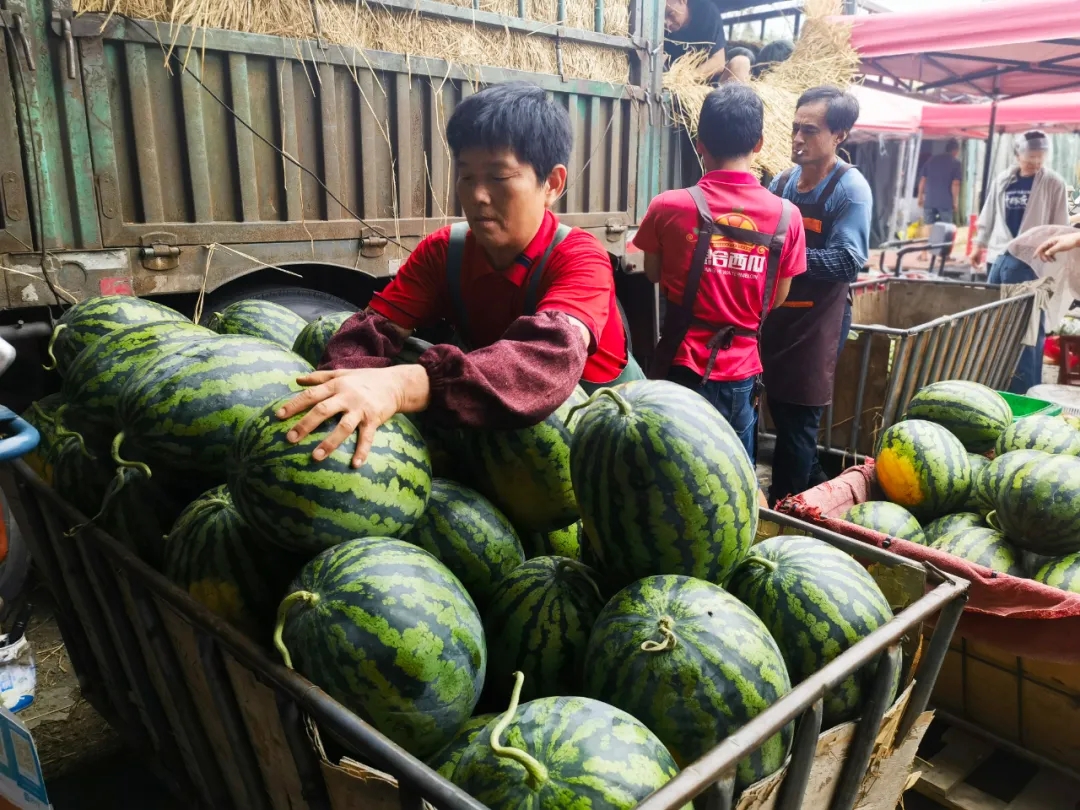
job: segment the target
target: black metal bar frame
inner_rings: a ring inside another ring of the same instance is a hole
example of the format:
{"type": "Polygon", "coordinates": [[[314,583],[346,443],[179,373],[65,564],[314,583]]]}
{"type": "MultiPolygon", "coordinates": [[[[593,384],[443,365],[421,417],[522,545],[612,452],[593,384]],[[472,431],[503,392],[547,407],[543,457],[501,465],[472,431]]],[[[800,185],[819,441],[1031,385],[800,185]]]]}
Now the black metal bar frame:
{"type": "MultiPolygon", "coordinates": [[[[124,577],[139,608],[137,622],[149,632],[156,657],[186,716],[200,722],[159,610],[172,610],[194,631],[199,661],[227,739],[239,755],[220,765],[239,769],[241,782],[249,796],[262,796],[262,777],[250,749],[246,728],[221,657],[226,652],[274,690],[289,750],[301,779],[304,798],[313,810],[329,807],[317,756],[305,731],[303,717],[310,717],[359,761],[369,763],[397,777],[406,807],[417,807],[422,799],[443,810],[486,810],[482,805],[418,761],[301,676],[271,660],[262,648],[169,582],[114,539],[92,526],[79,533],[85,554],[102,556],[102,560],[124,577]]],[[[733,782],[735,765],[793,719],[803,716],[785,783],[782,810],[797,810],[813,762],[823,693],[878,657],[889,664],[880,666],[876,685],[849,751],[850,762],[843,775],[844,797],[830,810],[851,810],[846,797],[860,786],[885,710],[885,677],[892,678],[896,643],[927,618],[940,612],[928,653],[924,657],[901,726],[909,730],[908,717],[917,717],[925,708],[963,606],[968,583],[890,553],[780,513],[762,510],[763,518],[800,529],[859,558],[925,572],[930,589],[927,594],[822,669],[639,805],[640,810],[673,810],[700,796],[699,805],[706,810],[731,810],[734,794],[733,782]]],[[[23,461],[13,465],[25,492],[71,522],[81,522],[84,518],[43,483],[23,461]]],[[[223,784],[203,797],[219,807],[223,784]]],[[[56,531],[38,540],[56,541],[56,531]]]]}

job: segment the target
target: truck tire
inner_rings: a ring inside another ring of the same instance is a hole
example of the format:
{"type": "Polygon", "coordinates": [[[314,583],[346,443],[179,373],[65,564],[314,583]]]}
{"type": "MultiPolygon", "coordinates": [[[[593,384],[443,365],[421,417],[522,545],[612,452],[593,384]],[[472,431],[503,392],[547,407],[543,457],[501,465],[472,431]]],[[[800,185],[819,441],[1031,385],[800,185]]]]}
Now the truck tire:
{"type": "Polygon", "coordinates": [[[239,301],[253,299],[269,301],[286,307],[309,322],[322,315],[338,312],[357,312],[357,306],[341,298],[318,290],[300,287],[280,286],[260,286],[246,289],[235,288],[223,290],[221,294],[212,294],[206,298],[200,323],[205,327],[215,313],[239,301]]]}

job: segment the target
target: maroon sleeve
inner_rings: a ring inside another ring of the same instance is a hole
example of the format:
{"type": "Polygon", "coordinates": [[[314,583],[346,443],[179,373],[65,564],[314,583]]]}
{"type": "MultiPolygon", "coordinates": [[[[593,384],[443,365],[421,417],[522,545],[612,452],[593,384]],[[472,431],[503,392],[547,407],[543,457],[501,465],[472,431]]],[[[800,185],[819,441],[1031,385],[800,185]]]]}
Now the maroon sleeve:
{"type": "Polygon", "coordinates": [[[446,425],[491,429],[516,429],[539,424],[568,399],[581,378],[587,358],[587,350],[580,331],[565,314],[556,310],[516,319],[499,340],[487,347],[467,353],[452,345],[433,346],[417,360],[427,370],[430,384],[429,412],[435,421],[446,425]]]}
{"type": "Polygon", "coordinates": [[[391,359],[401,352],[406,339],[389,319],[378,313],[366,310],[357,313],[347,320],[330,341],[318,369],[325,370],[374,368],[384,368],[391,365],[391,359]]]}

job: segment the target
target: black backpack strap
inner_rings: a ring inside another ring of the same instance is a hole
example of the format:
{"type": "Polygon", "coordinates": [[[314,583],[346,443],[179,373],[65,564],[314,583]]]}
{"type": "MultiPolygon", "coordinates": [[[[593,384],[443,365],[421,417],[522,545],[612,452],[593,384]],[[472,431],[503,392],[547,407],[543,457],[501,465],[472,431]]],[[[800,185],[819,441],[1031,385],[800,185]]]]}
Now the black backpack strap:
{"type": "Polygon", "coordinates": [[[464,302],[462,280],[464,250],[469,229],[467,222],[460,222],[451,226],[447,258],[446,275],[447,287],[456,322],[456,331],[459,338],[463,343],[467,341],[469,333],[467,309],[464,302]]]}
{"type": "Polygon", "coordinates": [[[696,185],[687,189],[697,208],[699,215],[699,231],[696,245],[684,289],[682,305],[692,311],[696,299],[708,252],[711,242],[711,237],[716,231],[713,217],[700,186],[696,185]]]}
{"type": "Polygon", "coordinates": [[[851,167],[845,163],[840,163],[838,167],[834,172],[828,183],[823,189],[817,200],[817,204],[824,205],[832,195],[840,181],[851,167]]]}
{"type": "Polygon", "coordinates": [[[776,185],[776,195],[782,197],[784,196],[784,192],[795,170],[795,167],[790,167],[780,175],[776,185]]]}
{"type": "MultiPolygon", "coordinates": [[[[794,210],[794,206],[789,200],[781,198],[782,210],[779,222],[770,244],[762,306],[762,324],[771,307],[779,274],[779,266],[794,210]]],[[[761,325],[759,324],[758,332],[760,336],[761,325]]]]}
{"type": "Polygon", "coordinates": [[[561,223],[557,228],[552,240],[530,275],[527,284],[524,308],[524,315],[529,316],[535,315],[538,302],[538,295],[540,284],[550,257],[555,248],[562,242],[571,231],[571,227],[561,223]]]}

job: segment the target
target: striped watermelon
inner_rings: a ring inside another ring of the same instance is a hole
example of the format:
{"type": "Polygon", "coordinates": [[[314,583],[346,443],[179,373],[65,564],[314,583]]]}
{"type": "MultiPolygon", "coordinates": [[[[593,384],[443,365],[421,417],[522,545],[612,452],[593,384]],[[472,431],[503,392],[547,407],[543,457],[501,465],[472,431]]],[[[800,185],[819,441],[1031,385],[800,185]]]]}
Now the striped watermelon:
{"type": "Polygon", "coordinates": [[[464,436],[471,483],[503,512],[520,532],[545,532],[568,526],[579,517],[570,475],[570,442],[573,425],[568,419],[571,408],[586,401],[585,393],[578,387],[570,398],[544,421],[530,428],[502,431],[469,431],[464,436]]]}
{"type": "Polygon", "coordinates": [[[124,385],[136,371],[179,348],[214,335],[211,331],[191,323],[166,321],[146,324],[134,324],[118,329],[110,335],[108,340],[98,341],[79,354],[68,370],[63,382],[62,393],[65,400],[71,404],[67,418],[77,430],[115,433],[115,415],[120,393],[124,385]]]}
{"type": "Polygon", "coordinates": [[[347,541],[323,552],[304,566],[280,606],[275,637],[285,662],[416,757],[428,758],[448,744],[472,713],[483,687],[487,655],[480,616],[460,582],[431,554],[407,542],[386,537],[347,541]]]}
{"type": "Polygon", "coordinates": [[[888,502],[870,501],[850,507],[838,518],[890,536],[925,545],[925,537],[919,522],[912,514],[902,507],[888,502]]]}
{"type": "MultiPolygon", "coordinates": [[[[732,577],[727,589],[762,619],[784,656],[793,684],[805,680],[893,617],[889,602],[868,572],[850,556],[825,542],[809,537],[776,536],[758,543],[732,577]]],[[[824,697],[824,726],[829,727],[855,718],[872,686],[877,666],[867,666],[829,691],[824,697]]]]}
{"type": "Polygon", "coordinates": [[[173,487],[161,484],[158,477],[146,476],[144,469],[137,467],[119,467],[105,492],[101,510],[95,521],[99,528],[128,547],[154,568],[161,570],[163,562],[163,540],[184,508],[187,499],[173,487]]]}
{"type": "Polygon", "coordinates": [[[237,302],[225,308],[222,312],[214,314],[207,325],[212,330],[223,335],[240,335],[258,338],[273,342],[286,349],[291,350],[307,324],[303,318],[286,307],[272,302],[255,299],[249,299],[237,302]]]}
{"type": "Polygon", "coordinates": [[[1014,470],[996,494],[996,511],[987,517],[988,524],[998,527],[1017,546],[1022,550],[1054,557],[1080,552],[1080,459],[1073,456],[1052,456],[1032,461],[1014,470]]]}
{"type": "Polygon", "coordinates": [[[999,438],[995,452],[999,456],[1011,451],[1024,450],[1037,450],[1052,454],[1076,456],[1080,455],[1080,431],[1075,430],[1060,418],[1042,415],[1033,415],[1016,420],[999,438]]]}
{"type": "Polygon", "coordinates": [[[1025,575],[1020,553],[1003,534],[990,528],[957,528],[939,537],[930,547],[998,572],[1018,576],[1025,575]]]}
{"type": "Polygon", "coordinates": [[[319,365],[331,339],[348,319],[354,314],[350,312],[339,312],[320,316],[303,327],[292,346],[292,350],[306,360],[315,368],[319,365]]]}
{"type": "Polygon", "coordinates": [[[1053,559],[1039,568],[1032,578],[1040,583],[1066,591],[1080,594],[1080,553],[1076,553],[1053,559]]]}
{"type": "Polygon", "coordinates": [[[491,810],[629,810],[670,780],[678,771],[671,755],[657,737],[635,718],[603,702],[581,697],[552,697],[518,705],[521,679],[519,672],[508,712],[484,728],[462,753],[452,778],[455,783],[491,810]]]}
{"type": "Polygon", "coordinates": [[[298,356],[267,341],[243,336],[223,335],[178,347],[136,371],[121,389],[115,420],[123,436],[124,455],[169,470],[197,473],[206,477],[203,482],[223,482],[225,462],[239,430],[250,417],[263,411],[267,403],[302,389],[295,379],[311,371],[310,365],[298,356]]]}
{"type": "Polygon", "coordinates": [[[46,485],[52,485],[53,467],[51,455],[55,452],[58,441],[58,430],[63,428],[57,424],[57,411],[63,406],[64,402],[60,394],[51,394],[31,404],[21,416],[26,421],[38,430],[40,437],[38,447],[21,457],[46,485]]]}
{"type": "Polygon", "coordinates": [[[597,391],[576,426],[571,453],[571,472],[584,526],[601,568],[618,586],[655,574],[689,575],[721,584],[743,558],[755,539],[758,517],[758,486],[755,470],[732,427],[700,395],[680,385],[664,381],[640,381],[597,391]]]}
{"type": "Polygon", "coordinates": [[[878,482],[889,500],[906,508],[923,523],[957,510],[967,502],[971,487],[971,469],[967,453],[960,441],[941,425],[921,420],[909,420],[897,423],[885,430],[880,439],[875,468],[878,482]]]}
{"type": "MultiPolygon", "coordinates": [[[[656,576],[639,580],[617,594],[601,612],[590,638],[585,662],[586,694],[603,698],[644,722],[668,747],[680,767],[686,767],[789,692],[792,685],[781,652],[764,624],[752,611],[719,586],[684,576],[656,576]]],[[[737,786],[744,787],[778,770],[784,762],[793,735],[790,724],[737,766],[737,786]]]]}
{"type": "Polygon", "coordinates": [[[525,557],[519,537],[507,520],[487,499],[475,492],[452,482],[435,478],[431,484],[430,498],[422,517],[404,538],[430,552],[459,578],[481,611],[488,605],[496,589],[509,574],[524,562],[525,557]]]}
{"type": "Polygon", "coordinates": [[[942,517],[928,524],[924,530],[926,544],[931,545],[942,536],[955,530],[971,528],[987,528],[981,515],[973,512],[963,512],[942,517]]]}
{"type": "Polygon", "coordinates": [[[133,296],[99,296],[86,299],[65,311],[54,329],[49,348],[50,357],[60,374],[64,375],[81,351],[102,337],[129,325],[168,321],[173,322],[190,322],[182,314],[166,306],[133,296]]]}
{"type": "Polygon", "coordinates": [[[303,415],[280,421],[275,413],[288,399],[267,405],[245,424],[237,436],[227,469],[229,489],[240,514],[255,530],[288,550],[311,555],[352,538],[373,536],[404,537],[420,519],[427,505],[431,487],[430,461],[422,437],[405,417],[398,414],[378,429],[366,462],[359,469],[351,466],[356,444],[355,432],[328,458],[316,463],[311,453],[336,426],[339,419],[333,418],[296,445],[287,441],[286,435],[303,415]]]}
{"type": "Polygon", "coordinates": [[[528,698],[580,693],[584,655],[592,626],[604,603],[593,570],[574,560],[556,557],[539,557],[527,561],[505,577],[485,613],[485,633],[489,646],[489,683],[494,685],[510,683],[514,672],[520,670],[525,676],[524,694],[528,698]]]}
{"type": "Polygon", "coordinates": [[[997,495],[1013,472],[1029,462],[1044,458],[1050,458],[1049,454],[1034,450],[1019,450],[1010,452],[996,458],[988,465],[980,469],[978,477],[973,479],[972,493],[968,504],[981,514],[985,515],[995,509],[997,495]]]}
{"type": "Polygon", "coordinates": [[[994,448],[999,436],[1012,422],[1012,412],[1006,400],[994,390],[975,382],[958,380],[951,380],[932,384],[919,391],[910,401],[905,419],[925,420],[939,424],[955,435],[971,453],[982,453],[994,448]]]}
{"type": "Polygon", "coordinates": [[[226,487],[220,486],[210,490],[194,501],[182,512],[163,543],[163,572],[166,577],[212,611],[260,641],[268,639],[276,609],[305,560],[265,542],[245,524],[233,504],[226,487]]]}
{"type": "Polygon", "coordinates": [[[115,475],[115,467],[103,450],[86,445],[79,436],[67,438],[58,443],[51,457],[53,470],[52,485],[58,495],[88,518],[92,518],[99,513],[106,493],[115,475]]]}
{"type": "Polygon", "coordinates": [[[972,483],[965,506],[967,510],[977,511],[981,508],[983,500],[980,493],[979,484],[980,478],[987,469],[992,461],[983,455],[969,453],[968,456],[972,478],[972,483]]]}
{"type": "Polygon", "coordinates": [[[546,533],[540,533],[536,532],[523,535],[523,541],[528,559],[543,556],[553,556],[564,557],[576,560],[583,560],[583,546],[586,542],[582,522],[578,521],[565,528],[546,533]]]}
{"type": "Polygon", "coordinates": [[[448,780],[452,778],[454,771],[466,748],[476,739],[486,726],[498,718],[497,714],[483,714],[469,718],[447,745],[427,761],[427,765],[448,780]]]}

